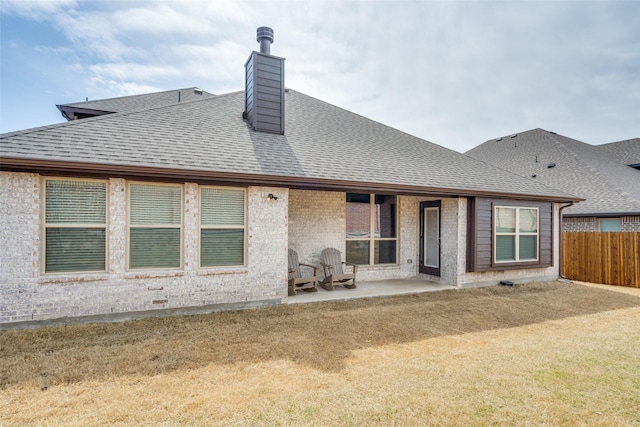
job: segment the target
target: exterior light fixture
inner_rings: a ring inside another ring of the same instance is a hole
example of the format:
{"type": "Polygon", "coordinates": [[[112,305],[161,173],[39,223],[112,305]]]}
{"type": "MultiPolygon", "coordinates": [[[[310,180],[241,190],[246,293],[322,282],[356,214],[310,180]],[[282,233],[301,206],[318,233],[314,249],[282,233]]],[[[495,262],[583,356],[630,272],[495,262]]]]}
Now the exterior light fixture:
{"type": "Polygon", "coordinates": [[[273,200],[277,200],[279,198],[272,193],[269,193],[267,197],[268,202],[269,201],[273,200]]]}

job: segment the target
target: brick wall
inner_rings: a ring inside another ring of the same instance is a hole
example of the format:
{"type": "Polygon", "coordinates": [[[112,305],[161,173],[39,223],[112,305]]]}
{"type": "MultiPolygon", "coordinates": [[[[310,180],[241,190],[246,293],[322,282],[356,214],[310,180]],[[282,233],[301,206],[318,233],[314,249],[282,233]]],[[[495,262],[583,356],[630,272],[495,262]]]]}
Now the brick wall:
{"type": "MultiPolygon", "coordinates": [[[[600,230],[599,218],[595,217],[565,217],[563,220],[563,232],[599,232],[600,230]]],[[[622,232],[635,232],[640,231],[640,216],[624,216],[620,218],[622,232]]]]}
{"type": "MultiPolygon", "coordinates": [[[[319,265],[322,248],[334,247],[345,253],[346,195],[342,192],[307,191],[265,187],[249,187],[247,191],[247,249],[245,266],[229,268],[199,268],[199,185],[192,183],[184,183],[183,268],[176,270],[126,271],[127,230],[126,181],[122,179],[109,179],[108,263],[107,272],[86,274],[40,274],[41,232],[41,178],[34,174],[2,172],[0,176],[0,323],[134,312],[152,312],[158,309],[178,309],[186,307],[213,307],[256,302],[277,303],[286,300],[287,247],[297,250],[301,262],[319,265]],[[278,200],[267,200],[268,193],[273,193],[278,200]]],[[[554,240],[554,268],[514,270],[504,272],[466,273],[466,248],[467,210],[465,198],[434,198],[398,196],[398,264],[390,266],[360,266],[358,281],[419,277],[461,287],[494,284],[501,280],[519,281],[555,279],[558,273],[558,242],[554,240]],[[428,200],[441,200],[441,277],[418,275],[419,249],[419,203],[428,200]]],[[[558,214],[558,205],[554,205],[554,219],[558,214]]],[[[557,233],[558,220],[554,224],[557,233]]]]}
{"type": "MultiPolygon", "coordinates": [[[[39,267],[40,239],[39,223],[40,219],[40,182],[36,174],[17,174],[0,172],[0,322],[13,318],[32,308],[22,302],[34,291],[38,276],[39,267]]],[[[37,301],[38,305],[47,305],[48,301],[37,301]]]]}
{"type": "Polygon", "coordinates": [[[345,193],[339,192],[307,191],[301,190],[290,190],[288,214],[289,215],[288,242],[289,247],[297,252],[300,262],[320,266],[320,255],[323,248],[333,247],[345,253],[346,210],[345,193]]]}
{"type": "MultiPolygon", "coordinates": [[[[289,202],[289,247],[297,251],[301,262],[320,266],[320,255],[323,248],[334,247],[341,251],[344,259],[345,252],[346,214],[346,192],[327,192],[296,190],[291,190],[289,202]]],[[[417,235],[418,219],[415,215],[418,211],[418,199],[410,197],[398,196],[398,202],[399,246],[398,265],[388,266],[360,266],[358,272],[358,281],[379,280],[394,278],[414,277],[417,272],[417,235]]]]}
{"type": "Polygon", "coordinates": [[[568,217],[563,219],[563,232],[592,232],[599,231],[599,225],[595,217],[568,217]]]}
{"type": "MultiPolygon", "coordinates": [[[[327,247],[335,247],[345,254],[346,200],[346,193],[291,190],[289,212],[289,246],[298,252],[301,262],[320,265],[320,252],[327,247]]],[[[420,197],[398,196],[398,231],[399,243],[397,265],[389,266],[359,266],[358,281],[383,280],[387,279],[416,277],[418,273],[419,251],[419,202],[440,199],[420,197]]],[[[458,238],[449,239],[444,236],[458,236],[458,199],[442,199],[442,277],[420,275],[426,279],[449,283],[455,283],[458,238]]],[[[462,232],[467,232],[464,226],[462,232]]]]}
{"type": "Polygon", "coordinates": [[[286,298],[286,259],[288,190],[279,188],[249,187],[247,199],[247,258],[245,267],[221,268],[199,268],[198,224],[199,210],[199,187],[194,183],[185,183],[184,190],[183,267],[178,270],[126,271],[126,182],[121,179],[109,179],[109,213],[108,267],[105,273],[40,274],[41,180],[34,174],[2,172],[0,176],[0,245],[0,323],[4,323],[117,313],[138,312],[252,302],[278,302],[286,298]],[[271,192],[279,199],[268,201],[265,196],[271,192]]]}
{"type": "Polygon", "coordinates": [[[623,216],[621,223],[621,231],[626,232],[636,232],[640,231],[640,216],[623,216]]]}

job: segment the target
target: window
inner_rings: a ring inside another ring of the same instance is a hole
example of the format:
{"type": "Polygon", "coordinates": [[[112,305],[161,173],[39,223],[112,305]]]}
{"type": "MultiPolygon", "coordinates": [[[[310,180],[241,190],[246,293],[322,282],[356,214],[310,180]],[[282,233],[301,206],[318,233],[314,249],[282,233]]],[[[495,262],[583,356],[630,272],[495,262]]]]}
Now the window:
{"type": "Polygon", "coordinates": [[[599,221],[599,227],[601,232],[617,232],[621,231],[621,222],[620,218],[612,218],[608,219],[602,218],[599,221]]]}
{"type": "Polygon", "coordinates": [[[494,219],[495,231],[494,258],[497,263],[501,262],[534,261],[538,259],[538,208],[512,207],[496,207],[494,219]]]}
{"type": "Polygon", "coordinates": [[[44,273],[62,272],[106,271],[106,225],[107,187],[106,182],[86,180],[46,179],[44,185],[45,213],[44,226],[45,230],[44,243],[44,273]]]}
{"type": "Polygon", "coordinates": [[[346,261],[361,265],[395,264],[397,251],[396,210],[396,196],[387,195],[347,193],[346,198],[346,261]]]}
{"type": "Polygon", "coordinates": [[[239,266],[244,265],[245,244],[245,191],[241,189],[236,189],[201,187],[200,192],[200,267],[227,266],[239,266]]]}
{"type": "Polygon", "coordinates": [[[181,234],[182,214],[182,187],[178,185],[129,184],[129,269],[154,268],[181,268],[181,246],[182,238],[181,234]]]}

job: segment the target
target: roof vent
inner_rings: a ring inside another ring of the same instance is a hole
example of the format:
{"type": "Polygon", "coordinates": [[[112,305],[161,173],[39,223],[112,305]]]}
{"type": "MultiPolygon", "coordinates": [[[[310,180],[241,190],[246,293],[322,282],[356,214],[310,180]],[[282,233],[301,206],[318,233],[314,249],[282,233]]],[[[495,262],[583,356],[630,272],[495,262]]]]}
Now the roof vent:
{"type": "Polygon", "coordinates": [[[194,94],[197,95],[201,95],[203,94],[203,90],[201,88],[195,87],[194,90],[194,94]]]}
{"type": "Polygon", "coordinates": [[[556,167],[556,164],[552,162],[548,164],[547,167],[548,168],[552,168],[556,167]]]}
{"type": "Polygon", "coordinates": [[[502,141],[502,138],[498,138],[497,140],[496,138],[496,142],[498,142],[502,141]]]}
{"type": "Polygon", "coordinates": [[[518,134],[514,134],[510,136],[510,138],[514,138],[518,136],[518,134]]]}
{"type": "Polygon", "coordinates": [[[265,54],[270,55],[270,47],[274,40],[274,32],[272,28],[268,27],[259,27],[257,30],[257,40],[260,44],[260,52],[265,54]]]}

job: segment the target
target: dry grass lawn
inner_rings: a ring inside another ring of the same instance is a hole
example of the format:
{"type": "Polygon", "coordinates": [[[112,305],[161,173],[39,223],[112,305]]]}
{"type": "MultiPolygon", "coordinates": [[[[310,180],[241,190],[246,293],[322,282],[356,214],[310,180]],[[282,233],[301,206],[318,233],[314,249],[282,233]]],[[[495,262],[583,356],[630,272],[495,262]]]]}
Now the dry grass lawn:
{"type": "Polygon", "coordinates": [[[0,425],[248,425],[480,425],[619,426],[640,425],[640,289],[603,288],[564,283],[541,283],[516,286],[446,291],[419,295],[295,305],[185,317],[143,320],[114,324],[78,325],[0,332],[0,425]]]}

